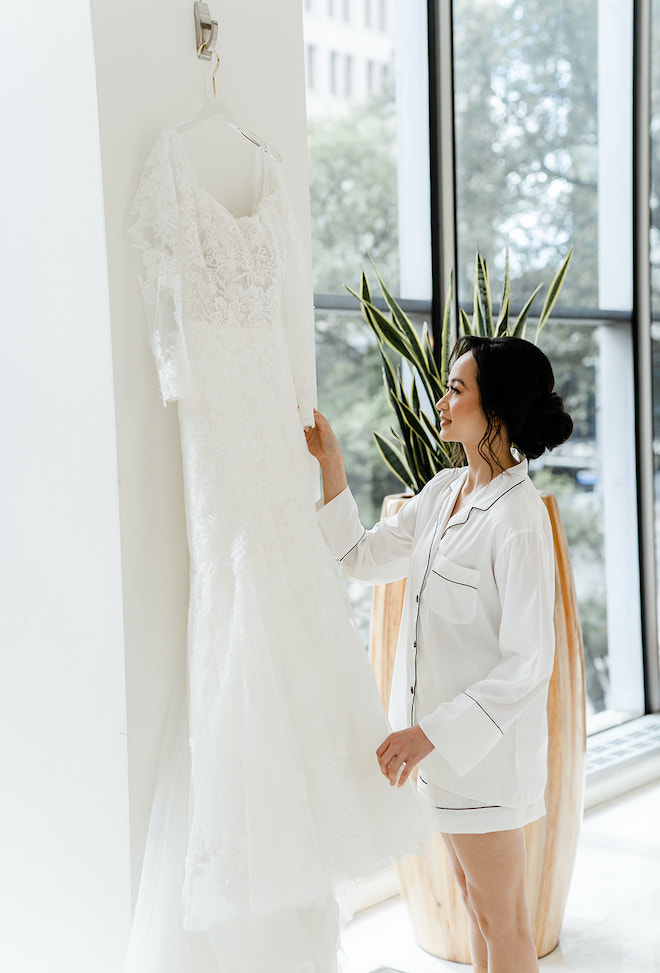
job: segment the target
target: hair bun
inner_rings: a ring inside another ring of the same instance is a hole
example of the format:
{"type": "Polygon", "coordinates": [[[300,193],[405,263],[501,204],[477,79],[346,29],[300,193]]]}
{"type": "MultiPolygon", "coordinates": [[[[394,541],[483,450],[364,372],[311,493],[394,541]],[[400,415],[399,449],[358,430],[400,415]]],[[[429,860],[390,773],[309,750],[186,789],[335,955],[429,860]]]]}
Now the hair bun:
{"type": "Polygon", "coordinates": [[[569,438],[573,429],[573,423],[569,415],[564,409],[562,397],[555,392],[550,392],[538,399],[534,406],[530,410],[517,438],[516,444],[527,457],[531,459],[537,458],[547,449],[552,449],[559,445],[569,438]]]}

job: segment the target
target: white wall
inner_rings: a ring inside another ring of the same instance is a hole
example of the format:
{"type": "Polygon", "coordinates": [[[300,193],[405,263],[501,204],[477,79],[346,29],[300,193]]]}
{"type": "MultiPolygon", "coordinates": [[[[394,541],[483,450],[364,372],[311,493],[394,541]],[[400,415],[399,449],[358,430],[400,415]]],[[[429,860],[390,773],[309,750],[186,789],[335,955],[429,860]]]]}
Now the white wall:
{"type": "MultiPolygon", "coordinates": [[[[92,0],[108,247],[118,445],[127,683],[129,759],[134,892],[141,862],[160,739],[173,673],[184,651],[187,602],[187,557],[176,408],[163,409],[159,399],[155,370],[146,339],[145,320],[126,237],[128,214],[143,162],[158,131],[189,117],[202,97],[213,66],[196,58],[192,0],[92,0]]],[[[230,4],[209,0],[210,13],[220,22],[219,50],[223,61],[216,81],[242,123],[276,145],[284,159],[285,174],[304,235],[309,236],[308,191],[301,0],[251,0],[230,4]]],[[[217,159],[229,182],[240,175],[240,151],[217,159]]]]}
{"type": "Polygon", "coordinates": [[[87,0],[69,0],[64,8],[47,0],[35,0],[29,7],[3,5],[0,34],[0,87],[2,106],[0,261],[1,272],[0,387],[0,509],[2,672],[0,685],[0,969],[9,973],[117,973],[130,916],[127,782],[119,522],[108,293],[91,27],[87,0]]]}

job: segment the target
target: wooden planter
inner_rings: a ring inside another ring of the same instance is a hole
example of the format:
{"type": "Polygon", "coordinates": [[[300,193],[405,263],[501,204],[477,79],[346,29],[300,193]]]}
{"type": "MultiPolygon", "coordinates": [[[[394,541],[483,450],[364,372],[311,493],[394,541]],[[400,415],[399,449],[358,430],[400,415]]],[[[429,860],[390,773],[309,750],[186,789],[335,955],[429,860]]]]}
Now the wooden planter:
{"type": "MultiPolygon", "coordinates": [[[[556,652],[548,699],[548,778],[545,796],[547,815],[525,827],[527,854],[527,895],[533,935],[539,958],[553,950],[558,943],[573,868],[583,810],[584,786],[584,760],[586,743],[583,650],[579,620],[566,539],[554,495],[541,494],[552,523],[556,564],[556,589],[554,619],[556,638],[556,652]]],[[[425,856],[408,855],[397,863],[401,892],[409,908],[418,945],[438,957],[467,965],[470,961],[467,916],[449,865],[442,838],[435,833],[425,856]]],[[[370,655],[383,702],[388,703],[406,580],[373,588],[370,655]]],[[[384,498],[382,516],[392,516],[406,499],[397,495],[384,498]]]]}

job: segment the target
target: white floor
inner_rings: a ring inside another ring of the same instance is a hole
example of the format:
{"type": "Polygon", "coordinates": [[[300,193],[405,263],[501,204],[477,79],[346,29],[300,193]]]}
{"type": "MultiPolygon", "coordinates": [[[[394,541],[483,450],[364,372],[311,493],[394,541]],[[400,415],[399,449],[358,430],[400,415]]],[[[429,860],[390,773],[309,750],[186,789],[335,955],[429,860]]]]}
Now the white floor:
{"type": "MultiPolygon", "coordinates": [[[[660,973],[660,781],[586,812],[560,943],[555,951],[540,961],[540,971],[560,970],[575,973],[660,973]]],[[[345,929],[342,938],[342,973],[371,973],[378,970],[400,973],[463,973],[471,968],[432,957],[416,946],[403,901],[397,898],[359,914],[345,929]]]]}

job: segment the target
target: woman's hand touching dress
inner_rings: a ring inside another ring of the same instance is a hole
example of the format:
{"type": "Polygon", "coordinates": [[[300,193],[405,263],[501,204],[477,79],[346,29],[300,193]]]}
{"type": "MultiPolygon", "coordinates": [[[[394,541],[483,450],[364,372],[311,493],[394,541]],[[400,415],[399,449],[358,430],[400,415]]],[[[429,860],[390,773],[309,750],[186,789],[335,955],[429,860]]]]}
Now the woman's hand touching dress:
{"type": "Polygon", "coordinates": [[[435,748],[418,724],[407,729],[390,734],[376,751],[381,771],[389,780],[391,786],[398,784],[399,788],[406,782],[415,766],[435,748]]]}
{"type": "Polygon", "coordinates": [[[342,492],[347,486],[347,482],[342,455],[338,440],[327,419],[318,411],[314,410],[315,426],[305,428],[305,433],[308,450],[319,462],[322,474],[324,493],[324,503],[328,503],[342,492]]]}

